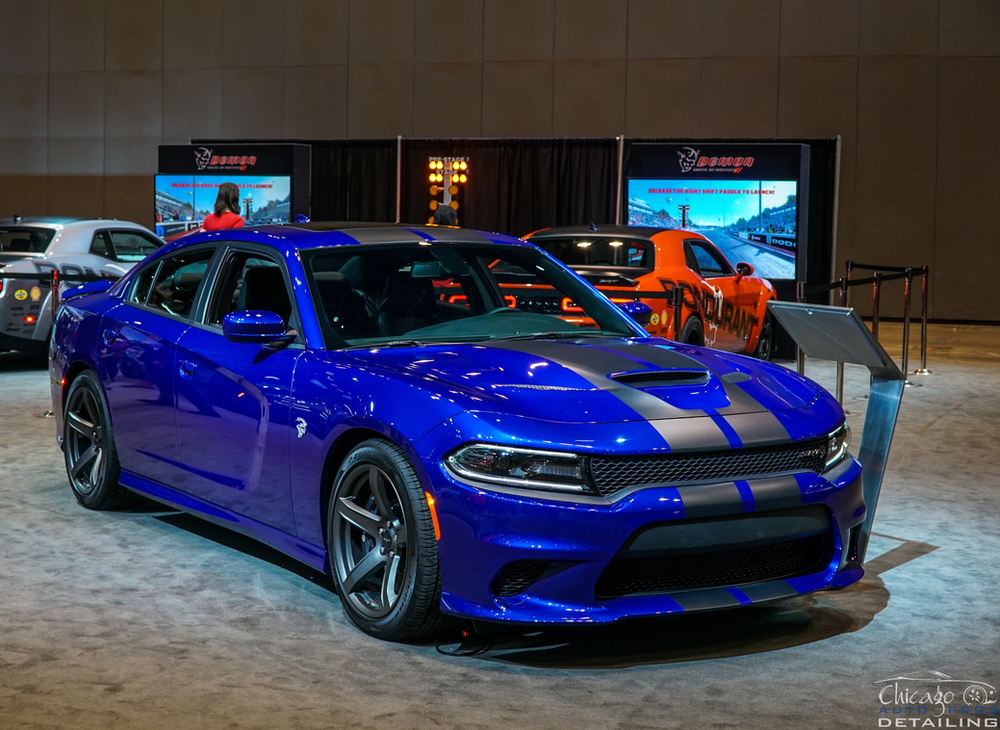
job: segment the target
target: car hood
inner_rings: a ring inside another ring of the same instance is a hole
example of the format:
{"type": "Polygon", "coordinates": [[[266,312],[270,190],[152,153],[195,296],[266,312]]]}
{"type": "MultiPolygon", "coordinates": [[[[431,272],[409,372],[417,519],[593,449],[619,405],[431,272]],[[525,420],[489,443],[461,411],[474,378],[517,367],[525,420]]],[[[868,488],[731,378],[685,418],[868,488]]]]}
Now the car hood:
{"type": "Polygon", "coordinates": [[[655,338],[584,337],[571,340],[500,340],[470,344],[448,344],[347,351],[355,366],[391,372],[395,377],[423,381],[422,387],[436,389],[465,410],[493,412],[563,423],[600,423],[704,417],[725,417],[802,408],[813,402],[823,389],[785,368],[743,357],[655,338]]]}

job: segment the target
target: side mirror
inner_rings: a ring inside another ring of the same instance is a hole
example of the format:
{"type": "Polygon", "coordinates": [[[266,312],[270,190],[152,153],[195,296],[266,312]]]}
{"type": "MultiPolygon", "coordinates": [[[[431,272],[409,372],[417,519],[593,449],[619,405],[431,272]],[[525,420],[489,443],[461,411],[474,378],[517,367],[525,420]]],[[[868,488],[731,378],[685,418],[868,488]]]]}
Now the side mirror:
{"type": "Polygon", "coordinates": [[[223,322],[223,333],[226,339],[233,342],[258,344],[264,346],[282,338],[286,331],[284,322],[280,316],[271,312],[249,310],[233,312],[225,316],[223,322]]]}
{"type": "Polygon", "coordinates": [[[741,262],[736,264],[736,271],[739,278],[750,276],[754,273],[754,268],[750,263],[741,262]]]}
{"type": "Polygon", "coordinates": [[[653,314],[652,308],[643,302],[635,301],[624,302],[618,303],[619,307],[640,326],[645,327],[649,325],[653,314]]]}

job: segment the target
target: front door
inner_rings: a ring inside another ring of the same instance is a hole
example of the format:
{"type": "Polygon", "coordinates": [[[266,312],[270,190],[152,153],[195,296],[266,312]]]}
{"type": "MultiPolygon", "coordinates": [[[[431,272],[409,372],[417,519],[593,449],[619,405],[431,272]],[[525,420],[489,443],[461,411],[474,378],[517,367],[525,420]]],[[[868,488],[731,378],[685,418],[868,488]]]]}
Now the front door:
{"type": "Polygon", "coordinates": [[[248,310],[276,311],[290,324],[294,319],[286,276],[277,259],[260,253],[234,250],[228,254],[220,269],[219,284],[206,311],[204,322],[191,327],[179,341],[175,377],[178,441],[185,472],[182,489],[195,496],[283,531],[295,533],[289,485],[290,392],[293,369],[303,350],[295,344],[283,349],[227,341],[222,332],[222,318],[231,311],[248,310]]]}

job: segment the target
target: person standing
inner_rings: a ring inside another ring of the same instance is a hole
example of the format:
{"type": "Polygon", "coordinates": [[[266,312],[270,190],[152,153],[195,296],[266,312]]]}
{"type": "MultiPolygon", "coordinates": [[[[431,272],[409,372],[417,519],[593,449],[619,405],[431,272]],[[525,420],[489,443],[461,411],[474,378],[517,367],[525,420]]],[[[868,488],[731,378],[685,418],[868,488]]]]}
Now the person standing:
{"type": "Polygon", "coordinates": [[[225,182],[220,185],[213,213],[207,216],[202,223],[202,230],[207,231],[219,230],[243,227],[246,223],[240,215],[240,190],[234,183],[225,182]]]}

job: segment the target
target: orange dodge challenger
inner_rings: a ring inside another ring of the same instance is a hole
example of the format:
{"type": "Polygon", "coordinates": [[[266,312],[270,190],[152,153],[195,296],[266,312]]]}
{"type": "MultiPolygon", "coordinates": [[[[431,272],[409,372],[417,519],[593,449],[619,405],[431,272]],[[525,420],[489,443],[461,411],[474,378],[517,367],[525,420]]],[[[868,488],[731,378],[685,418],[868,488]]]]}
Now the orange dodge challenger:
{"type": "MultiPolygon", "coordinates": [[[[690,344],[703,345],[717,349],[749,354],[764,360],[772,353],[773,324],[766,308],[767,301],[776,298],[772,285],[765,279],[754,277],[752,264],[740,262],[734,267],[715,245],[705,237],[691,231],[651,227],[609,225],[550,228],[534,232],[525,238],[569,266],[615,302],[642,301],[652,308],[653,316],[646,328],[651,334],[690,344]],[[674,330],[673,287],[680,287],[683,297],[679,336],[674,330]]],[[[562,309],[568,315],[572,314],[573,302],[562,302],[562,309]]]]}

